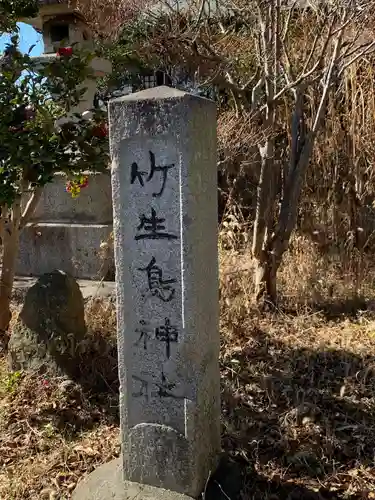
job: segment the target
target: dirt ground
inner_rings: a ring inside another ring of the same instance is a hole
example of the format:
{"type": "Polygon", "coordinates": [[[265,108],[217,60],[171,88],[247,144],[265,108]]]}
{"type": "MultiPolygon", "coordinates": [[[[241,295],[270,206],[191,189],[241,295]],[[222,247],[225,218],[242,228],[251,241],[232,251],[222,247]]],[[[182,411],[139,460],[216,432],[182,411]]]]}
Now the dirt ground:
{"type": "MultiPolygon", "coordinates": [[[[222,448],[240,473],[230,478],[222,476],[223,486],[229,499],[255,500],[366,499],[375,498],[375,315],[371,310],[328,313],[324,308],[314,310],[307,307],[289,311],[285,308],[262,314],[251,306],[246,289],[249,280],[242,268],[240,280],[235,272],[221,273],[221,330],[222,448]],[[241,487],[240,497],[231,496],[239,482],[241,487]]],[[[99,300],[90,302],[87,307],[88,335],[81,380],[69,385],[58,379],[21,373],[8,373],[5,358],[0,359],[0,500],[67,500],[78,481],[97,466],[119,455],[119,428],[117,362],[115,331],[115,310],[113,304],[99,300]]]]}

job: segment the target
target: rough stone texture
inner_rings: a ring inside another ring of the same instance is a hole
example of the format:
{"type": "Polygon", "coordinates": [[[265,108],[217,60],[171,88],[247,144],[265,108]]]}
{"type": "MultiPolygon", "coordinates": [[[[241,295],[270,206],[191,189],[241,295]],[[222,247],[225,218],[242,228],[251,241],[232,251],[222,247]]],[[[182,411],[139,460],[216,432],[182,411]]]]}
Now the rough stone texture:
{"type": "MultiPolygon", "coordinates": [[[[111,281],[77,280],[79,286],[85,301],[92,298],[107,299],[112,302],[115,298],[115,282],[111,281]]],[[[23,303],[28,290],[37,282],[37,278],[29,277],[16,277],[13,288],[12,300],[18,303],[23,303]]]]}
{"type": "Polygon", "coordinates": [[[112,246],[108,246],[108,251],[104,254],[100,248],[102,243],[108,240],[113,229],[112,224],[113,217],[112,212],[111,180],[109,174],[95,174],[89,173],[89,183],[77,199],[73,199],[65,190],[66,177],[62,175],[56,175],[53,182],[45,186],[42,197],[30,222],[22,232],[20,240],[20,248],[16,270],[17,276],[40,276],[56,269],[60,269],[79,279],[99,279],[114,280],[114,259],[112,246]]]}
{"type": "Polygon", "coordinates": [[[76,365],[76,360],[75,356],[78,343],[82,341],[86,331],[84,316],[84,303],[82,294],[76,281],[71,277],[60,271],[56,271],[42,276],[27,292],[22,310],[12,332],[8,347],[9,351],[9,362],[11,370],[30,370],[47,371],[59,375],[70,375],[74,372],[76,365]]]}
{"type": "Polygon", "coordinates": [[[174,492],[135,483],[123,482],[122,463],[121,459],[117,459],[98,468],[89,476],[79,484],[72,496],[72,500],[191,500],[191,498],[174,492]]]}
{"type": "Polygon", "coordinates": [[[220,446],[220,419],[217,232],[216,105],[212,102],[168,87],[159,87],[114,100],[110,104],[110,134],[113,163],[112,174],[117,285],[119,356],[120,379],[122,386],[120,396],[124,474],[126,480],[152,485],[196,497],[203,489],[209,475],[215,468],[220,446]]]}
{"type": "Polygon", "coordinates": [[[44,188],[42,197],[31,219],[31,222],[55,222],[108,224],[112,225],[113,215],[112,208],[111,179],[109,174],[99,174],[87,173],[89,180],[88,186],[82,190],[78,198],[73,198],[65,191],[66,181],[66,176],[61,174],[55,175],[53,182],[48,184],[44,188]]]}
{"type": "Polygon", "coordinates": [[[114,279],[114,263],[112,251],[107,259],[101,259],[101,243],[109,240],[112,229],[111,225],[94,224],[40,223],[35,224],[28,224],[22,232],[20,239],[20,246],[16,271],[17,276],[39,276],[52,271],[57,268],[77,278],[84,279],[114,279]]]}

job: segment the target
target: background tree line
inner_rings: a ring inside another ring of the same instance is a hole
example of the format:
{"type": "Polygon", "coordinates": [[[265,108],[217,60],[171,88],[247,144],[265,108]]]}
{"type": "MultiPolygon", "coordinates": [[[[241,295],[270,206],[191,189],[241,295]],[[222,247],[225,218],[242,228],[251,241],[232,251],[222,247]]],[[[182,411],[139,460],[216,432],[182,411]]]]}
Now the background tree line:
{"type": "Polygon", "coordinates": [[[374,5],[372,1],[288,2],[280,0],[244,0],[150,1],[112,0],[102,12],[96,0],[81,0],[80,7],[113,61],[115,71],[107,85],[117,87],[123,80],[151,69],[166,72],[175,86],[191,87],[200,92],[213,91],[219,107],[219,156],[220,204],[224,232],[230,233],[229,246],[237,247],[245,242],[252,257],[256,298],[259,304],[275,303],[277,299],[277,274],[295,229],[314,243],[315,249],[331,258],[338,257],[353,275],[353,292],[358,293],[364,268],[364,256],[372,251],[375,223],[373,177],[374,81],[374,5]]]}

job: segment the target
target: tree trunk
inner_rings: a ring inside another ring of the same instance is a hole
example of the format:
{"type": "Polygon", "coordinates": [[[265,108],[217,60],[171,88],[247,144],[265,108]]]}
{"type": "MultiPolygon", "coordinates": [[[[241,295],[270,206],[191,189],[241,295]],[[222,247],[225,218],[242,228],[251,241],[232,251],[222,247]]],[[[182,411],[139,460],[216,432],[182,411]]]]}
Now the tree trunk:
{"type": "Polygon", "coordinates": [[[0,343],[7,344],[7,337],[6,332],[9,326],[11,317],[10,306],[15,274],[15,269],[18,255],[20,234],[34,212],[42,196],[43,187],[39,187],[35,188],[27,203],[23,213],[21,205],[22,195],[26,193],[29,186],[29,182],[23,179],[20,186],[21,190],[21,194],[14,203],[11,210],[6,207],[2,207],[0,222],[0,237],[2,241],[2,258],[0,280],[0,343]]]}
{"type": "Polygon", "coordinates": [[[278,267],[274,261],[273,256],[268,250],[268,245],[273,231],[275,219],[275,208],[278,189],[278,184],[280,169],[280,163],[276,161],[274,152],[275,148],[273,139],[269,139],[263,146],[259,146],[261,161],[261,167],[257,193],[256,216],[253,231],[252,255],[254,262],[255,299],[258,305],[262,307],[267,304],[275,303],[277,298],[276,287],[276,276],[278,267]]]}
{"type": "Polygon", "coordinates": [[[260,258],[255,258],[254,261],[255,289],[255,298],[258,305],[263,308],[271,307],[275,305],[277,301],[277,273],[279,265],[272,255],[271,256],[264,251],[260,258]]]}
{"type": "Polygon", "coordinates": [[[19,246],[20,225],[21,217],[21,200],[19,199],[14,204],[12,208],[12,219],[4,220],[3,239],[3,259],[1,268],[0,287],[0,341],[6,342],[6,334],[11,318],[10,306],[14,279],[15,273],[15,269],[19,246]]]}

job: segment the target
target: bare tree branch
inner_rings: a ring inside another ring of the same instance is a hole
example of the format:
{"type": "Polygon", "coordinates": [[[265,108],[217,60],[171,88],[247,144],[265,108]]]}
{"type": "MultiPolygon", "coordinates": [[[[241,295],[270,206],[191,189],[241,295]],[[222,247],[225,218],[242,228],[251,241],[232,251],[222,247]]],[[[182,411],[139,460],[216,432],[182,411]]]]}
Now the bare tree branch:
{"type": "Polygon", "coordinates": [[[337,76],[341,76],[342,74],[345,70],[359,59],[366,55],[375,50],[375,41],[370,43],[357,52],[355,56],[342,66],[337,76]]]}

